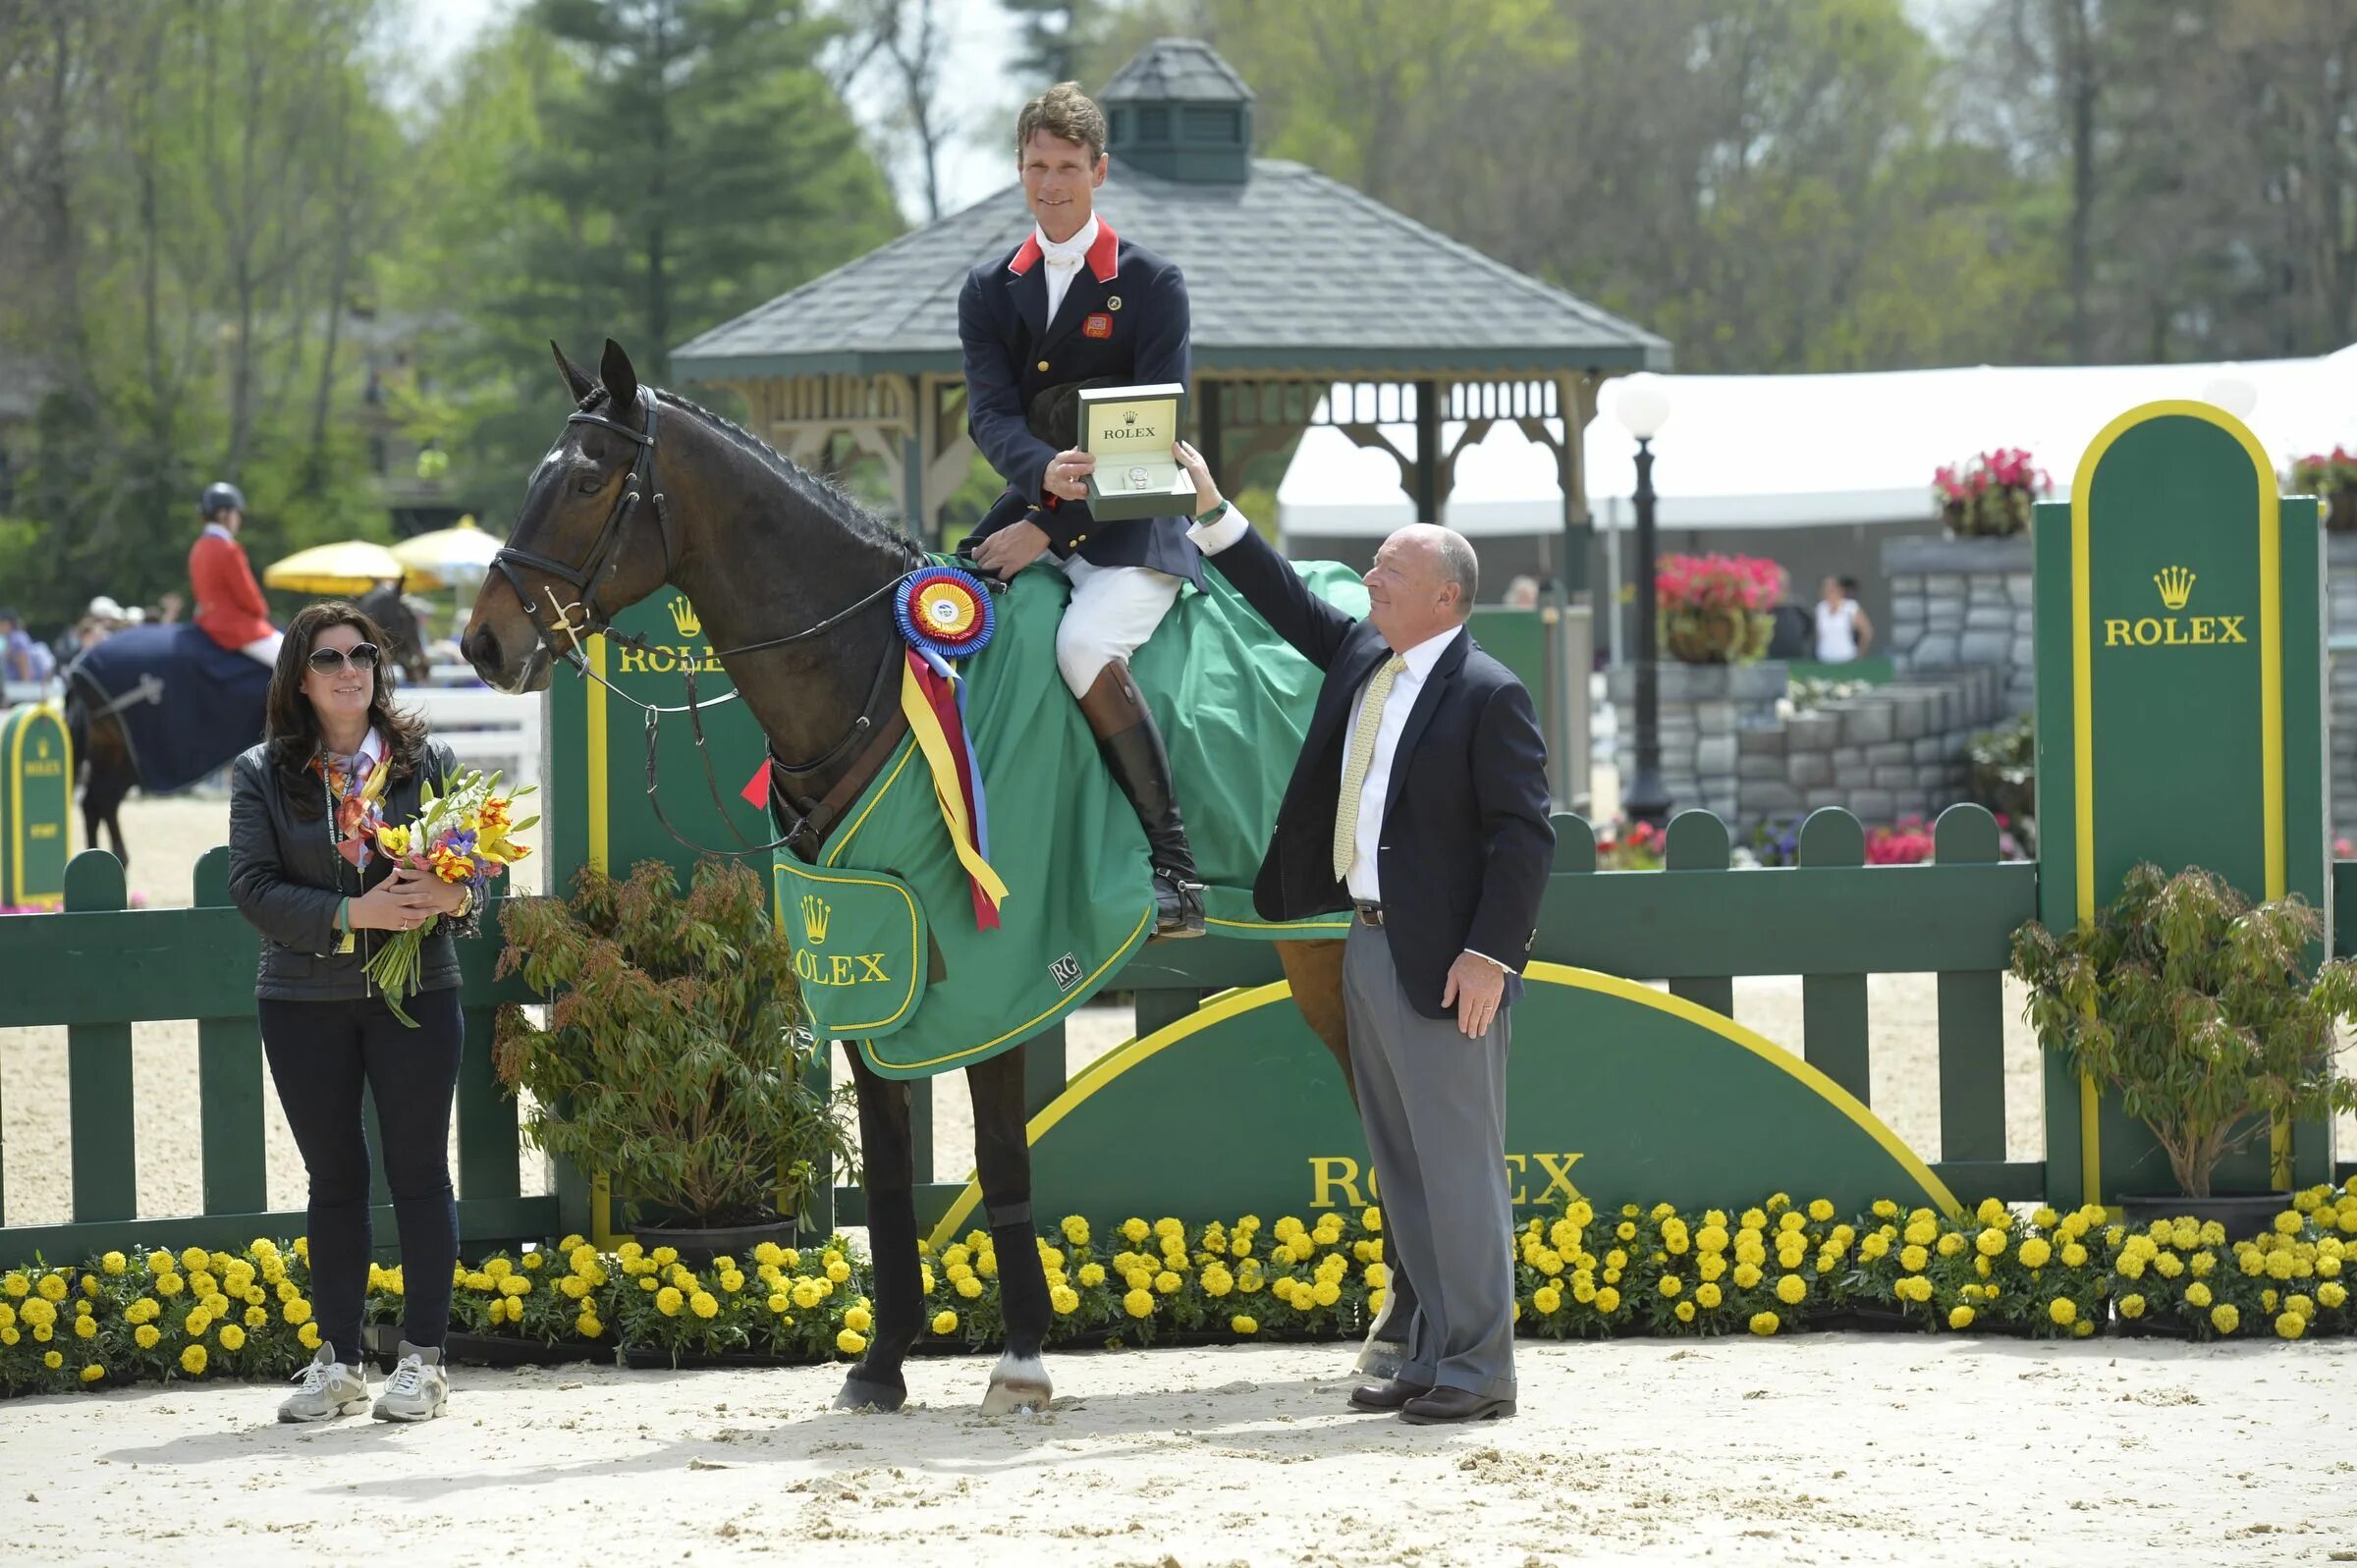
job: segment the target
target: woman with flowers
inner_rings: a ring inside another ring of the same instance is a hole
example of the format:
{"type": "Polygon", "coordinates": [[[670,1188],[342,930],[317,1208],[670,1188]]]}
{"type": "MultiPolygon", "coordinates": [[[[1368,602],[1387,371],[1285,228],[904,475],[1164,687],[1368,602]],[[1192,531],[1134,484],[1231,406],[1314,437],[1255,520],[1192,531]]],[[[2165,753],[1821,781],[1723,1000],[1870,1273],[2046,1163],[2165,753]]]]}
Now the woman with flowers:
{"type": "Polygon", "coordinates": [[[235,902],[263,936],[256,993],[261,1037],[277,1094],[307,1169],[309,1262],[322,1343],[279,1418],[300,1423],[358,1412],[369,1400],[358,1341],[372,1247],[368,1153],[361,1113],[363,1082],[374,1094],[408,1289],[401,1359],[373,1412],[381,1420],[422,1420],[442,1413],[448,1386],[441,1363],[458,1245],[456,1206],[446,1154],[463,1041],[453,926],[472,920],[476,887],[378,851],[377,831],[415,818],[434,787],[447,788],[455,764],[415,716],[393,708],[380,629],[349,603],[308,606],[288,625],[267,699],[265,741],[238,758],[233,775],[230,884],[235,902]],[[389,943],[431,924],[417,950],[416,994],[406,1000],[416,1027],[406,1027],[369,969],[389,943]]]}

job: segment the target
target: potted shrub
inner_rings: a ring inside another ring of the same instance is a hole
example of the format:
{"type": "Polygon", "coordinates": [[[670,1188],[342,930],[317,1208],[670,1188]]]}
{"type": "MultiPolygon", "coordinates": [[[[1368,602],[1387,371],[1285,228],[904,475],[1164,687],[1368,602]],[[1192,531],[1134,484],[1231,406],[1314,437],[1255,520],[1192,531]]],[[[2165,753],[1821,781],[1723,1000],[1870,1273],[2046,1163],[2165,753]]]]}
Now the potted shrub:
{"type": "Polygon", "coordinates": [[[2015,933],[2012,969],[2031,988],[2027,1013],[2045,1049],[2061,1053],[2074,1070],[2116,1092],[2125,1110],[2151,1128],[2169,1160],[2178,1193],[2121,1196],[2131,1226],[2155,1218],[2218,1219],[2232,1237],[2255,1233],[2290,1203],[2285,1193],[2222,1196],[2212,1191],[2218,1162],[2267,1134],[2275,1117],[2319,1118],[2357,1107],[2357,1084],[2335,1069],[2335,1024],[2357,1015],[2357,969],[2337,958],[2307,974],[2309,946],[2322,936],[2320,916],[2296,895],[2253,907],[2219,877],[2194,867],[2170,877],[2147,862],[2129,872],[2116,898],[2089,925],[2058,936],[2032,922],[2015,933]]]}
{"type": "Polygon", "coordinates": [[[1689,664],[1752,664],[1764,657],[1774,633],[1773,611],[1780,595],[1781,570],[1772,560],[1717,555],[1701,557],[1672,554],[1658,561],[1656,582],[1661,646],[1673,658],[1689,664]]]}
{"type": "Polygon", "coordinates": [[[2313,454],[2294,460],[2291,487],[2294,493],[2317,496],[2325,502],[2324,527],[2332,531],[2357,531],[2357,454],[2337,445],[2330,454],[2313,454]]]}
{"type": "Polygon", "coordinates": [[[636,1220],[647,1204],[668,1212],[638,1232],[646,1246],[670,1245],[691,1260],[745,1252],[764,1240],[791,1246],[821,1161],[850,1159],[845,1092],[825,1093],[812,1080],[822,1047],[806,1030],[787,938],[771,921],[765,882],[743,866],[708,858],[695,868],[689,892],[682,898],[671,866],[641,861],[625,884],[586,867],[570,897],[511,900],[503,906],[502,977],[519,971],[535,992],[554,997],[544,1028],[513,1004],[501,1010],[494,1058],[501,1081],[533,1095],[523,1125],[535,1144],[585,1171],[604,1172],[636,1220]]]}
{"type": "Polygon", "coordinates": [[[1934,494],[1939,513],[1950,537],[1984,536],[2001,537],[2028,531],[2036,500],[2052,491],[2051,477],[2035,466],[2030,454],[2022,449],[2001,449],[1979,454],[1965,462],[1939,467],[1934,475],[1934,494]]]}

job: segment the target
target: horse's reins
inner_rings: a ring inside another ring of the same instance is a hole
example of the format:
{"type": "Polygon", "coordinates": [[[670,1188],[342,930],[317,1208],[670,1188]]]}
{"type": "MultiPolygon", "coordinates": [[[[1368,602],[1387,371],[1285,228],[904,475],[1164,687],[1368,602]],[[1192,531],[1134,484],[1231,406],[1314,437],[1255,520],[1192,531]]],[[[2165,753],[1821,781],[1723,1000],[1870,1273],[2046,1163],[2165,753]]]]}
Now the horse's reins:
{"type": "MultiPolygon", "coordinates": [[[[813,859],[827,832],[881,765],[888,741],[896,744],[907,722],[896,708],[880,730],[871,717],[899,661],[889,646],[864,704],[846,734],[815,762],[792,766],[768,752],[772,802],[778,818],[794,818],[780,838],[756,846],[737,829],[720,792],[701,723],[696,681],[701,660],[685,660],[685,704],[669,707],[643,702],[592,670],[581,648],[585,638],[599,635],[643,652],[651,646],[643,634],[619,633],[598,602],[598,590],[617,568],[642,495],[649,498],[660,530],[667,581],[676,560],[667,498],[653,487],[659,401],[642,387],[635,400],[647,412],[643,432],[583,407],[567,421],[597,424],[637,444],[622,494],[581,568],[504,544],[494,555],[490,567],[506,577],[527,616],[537,617],[540,608],[515,568],[520,565],[580,589],[583,599],[569,606],[551,599],[551,609],[570,645],[559,651],[577,674],[643,712],[648,800],[657,820],[679,843],[702,853],[741,858],[789,848],[813,859]],[[660,803],[658,780],[659,725],[663,714],[686,713],[717,814],[742,848],[721,850],[692,841],[671,824],[660,803]],[[780,780],[821,772],[871,730],[876,730],[862,757],[873,757],[873,766],[854,765],[824,797],[813,803],[786,795],[780,780]]],[[[863,611],[923,568],[917,566],[898,574],[850,605],[797,632],[715,652],[717,660],[772,650],[819,636],[863,611]]],[[[740,699],[742,692],[734,689],[709,706],[740,699]]]]}

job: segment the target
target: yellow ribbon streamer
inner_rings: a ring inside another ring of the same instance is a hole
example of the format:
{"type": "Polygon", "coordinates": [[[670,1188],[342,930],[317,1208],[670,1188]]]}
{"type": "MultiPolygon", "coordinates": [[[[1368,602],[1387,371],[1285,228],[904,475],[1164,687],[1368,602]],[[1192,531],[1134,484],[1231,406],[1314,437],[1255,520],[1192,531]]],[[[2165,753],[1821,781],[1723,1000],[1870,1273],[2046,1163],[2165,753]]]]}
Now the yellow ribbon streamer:
{"type": "Polygon", "coordinates": [[[904,665],[902,697],[904,714],[931,771],[936,800],[960,864],[996,905],[1003,906],[1008,894],[1006,885],[973,844],[971,827],[958,781],[958,770],[951,744],[919,684],[914,669],[904,665]]]}

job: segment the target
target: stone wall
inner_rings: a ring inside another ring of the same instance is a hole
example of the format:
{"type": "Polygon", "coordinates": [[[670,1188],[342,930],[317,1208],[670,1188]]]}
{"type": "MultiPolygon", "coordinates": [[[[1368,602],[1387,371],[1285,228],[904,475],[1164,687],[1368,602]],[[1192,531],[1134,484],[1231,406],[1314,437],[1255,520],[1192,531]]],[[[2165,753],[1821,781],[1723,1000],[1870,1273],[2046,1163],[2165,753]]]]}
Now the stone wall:
{"type": "MultiPolygon", "coordinates": [[[[1970,769],[1966,748],[1972,735],[1995,726],[2005,714],[2003,673],[1994,665],[1952,671],[1868,690],[1779,719],[1778,706],[1788,680],[1781,662],[1735,667],[1667,664],[1661,667],[1660,717],[1664,783],[1674,811],[1703,808],[1723,818],[1738,840],[1763,821],[1790,818],[1828,805],[1847,809],[1871,828],[1912,813],[1929,817],[1946,805],[1969,798],[1970,769]]],[[[1610,672],[1610,690],[1619,721],[1616,757],[1624,794],[1634,776],[1634,672],[1621,669],[1610,672]]]]}
{"type": "Polygon", "coordinates": [[[1738,814],[1730,822],[1740,836],[1766,820],[1796,817],[1822,807],[1844,807],[1870,828],[1909,815],[1931,817],[1946,806],[1969,798],[1970,769],[1966,747],[1972,735],[1993,727],[2004,713],[2001,671],[1985,665],[1880,687],[1790,715],[1778,727],[1742,731],[1738,736],[1738,814]]]}
{"type": "Polygon", "coordinates": [[[1891,622],[1878,642],[1903,676],[1985,665],[2001,670],[2002,713],[2031,713],[2035,700],[2030,539],[2020,535],[2003,538],[1909,538],[1889,540],[1882,546],[1882,567],[1891,594],[1891,622]]]}
{"type": "MultiPolygon", "coordinates": [[[[1731,824],[1738,820],[1737,764],[1738,734],[1775,726],[1777,706],[1789,685],[1786,665],[1777,661],[1744,666],[1692,665],[1665,659],[1659,666],[1658,713],[1663,782],[1675,810],[1704,808],[1731,824]]],[[[1635,777],[1635,699],[1633,667],[1623,666],[1608,672],[1608,690],[1617,721],[1615,759],[1623,798],[1635,777]]]]}

